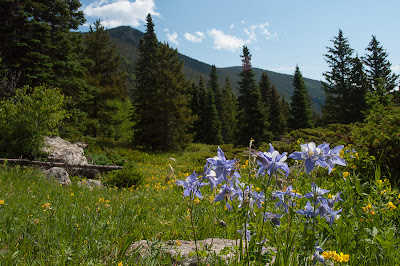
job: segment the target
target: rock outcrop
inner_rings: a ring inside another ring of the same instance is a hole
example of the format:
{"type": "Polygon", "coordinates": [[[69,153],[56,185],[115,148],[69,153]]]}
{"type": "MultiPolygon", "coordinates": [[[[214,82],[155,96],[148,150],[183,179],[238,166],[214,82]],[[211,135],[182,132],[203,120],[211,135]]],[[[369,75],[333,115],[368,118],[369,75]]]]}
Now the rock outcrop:
{"type": "Polygon", "coordinates": [[[48,137],[45,137],[45,144],[42,152],[48,153],[47,159],[50,161],[61,162],[72,165],[84,165],[88,164],[87,158],[84,155],[84,151],[82,147],[85,146],[81,143],[77,144],[73,144],[59,137],[52,138],[48,137]]]}
{"type": "Polygon", "coordinates": [[[64,186],[68,186],[71,185],[71,181],[70,181],[68,172],[63,168],[59,167],[53,167],[45,171],[44,169],[44,172],[45,176],[49,179],[55,180],[58,183],[64,186]]]}
{"type": "MultiPolygon", "coordinates": [[[[126,253],[129,254],[135,250],[139,250],[139,255],[144,256],[149,255],[150,252],[156,250],[170,254],[174,258],[181,258],[181,260],[176,262],[176,265],[198,265],[197,257],[192,255],[196,250],[194,241],[176,240],[172,240],[165,242],[156,242],[141,240],[132,244],[126,253]]],[[[239,240],[224,239],[216,238],[210,238],[197,241],[198,250],[205,250],[209,256],[205,258],[201,258],[201,263],[206,265],[211,263],[214,255],[218,256],[228,263],[232,263],[235,256],[235,247],[239,240]]],[[[263,254],[269,250],[277,252],[275,248],[270,247],[263,250],[263,254]]],[[[272,262],[275,260],[272,257],[272,262]]]]}

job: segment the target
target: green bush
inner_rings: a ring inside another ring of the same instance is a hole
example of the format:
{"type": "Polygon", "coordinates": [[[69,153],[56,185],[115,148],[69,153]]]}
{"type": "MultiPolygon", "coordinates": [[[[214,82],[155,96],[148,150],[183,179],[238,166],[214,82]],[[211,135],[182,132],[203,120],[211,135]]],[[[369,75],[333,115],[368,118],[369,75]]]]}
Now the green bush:
{"type": "Polygon", "coordinates": [[[44,85],[32,88],[28,86],[15,90],[15,96],[0,102],[0,156],[9,157],[19,157],[21,156],[31,158],[37,157],[41,152],[43,145],[45,136],[54,134],[60,121],[66,117],[66,112],[63,108],[65,98],[58,89],[53,88],[49,88],[44,85]]]}
{"type": "Polygon", "coordinates": [[[139,171],[133,166],[129,165],[124,168],[120,170],[111,171],[105,175],[103,182],[106,186],[111,187],[125,188],[132,187],[132,186],[136,187],[142,183],[143,179],[143,174],[139,171]]]}

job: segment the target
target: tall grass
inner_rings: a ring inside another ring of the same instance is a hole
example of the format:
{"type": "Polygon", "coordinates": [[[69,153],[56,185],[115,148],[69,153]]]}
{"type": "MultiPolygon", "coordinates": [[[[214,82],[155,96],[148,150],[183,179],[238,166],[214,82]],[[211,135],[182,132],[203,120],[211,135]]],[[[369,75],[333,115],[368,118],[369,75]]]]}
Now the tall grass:
{"type": "MultiPolygon", "coordinates": [[[[145,239],[155,241],[180,240],[194,240],[189,210],[183,199],[182,188],[175,184],[176,179],[184,180],[193,170],[202,171],[206,158],[216,156],[216,146],[194,145],[182,154],[151,154],[125,148],[100,149],[91,153],[103,154],[108,163],[117,160],[131,163],[145,176],[141,186],[124,188],[89,188],[77,185],[81,178],[72,177],[72,185],[64,188],[52,181],[48,181],[37,168],[12,167],[8,165],[0,166],[0,260],[2,265],[116,265],[121,262],[125,265],[174,264],[176,259],[164,254],[156,247],[145,257],[140,257],[137,252],[131,256],[125,256],[125,252],[132,242],[145,239]]],[[[341,170],[336,169],[329,177],[324,169],[318,169],[316,176],[318,185],[334,192],[342,191],[341,216],[331,228],[322,221],[318,223],[319,244],[326,250],[333,250],[350,255],[349,265],[399,265],[399,259],[399,192],[380,174],[378,166],[374,177],[360,176],[354,166],[353,159],[348,158],[349,165],[341,170]]],[[[201,189],[205,198],[193,202],[193,220],[198,240],[212,237],[238,239],[238,216],[226,209],[225,204],[214,203],[215,194],[207,186],[201,189]],[[227,227],[221,226],[219,220],[226,222],[227,227]]],[[[276,247],[277,251],[270,254],[277,258],[276,265],[298,265],[308,261],[302,249],[306,242],[306,226],[300,217],[282,216],[281,226],[277,227],[268,222],[262,229],[269,246],[276,247]]],[[[307,175],[300,173],[291,179],[291,185],[302,194],[310,190],[310,181],[307,175]]],[[[249,164],[239,152],[232,150],[226,156],[240,156],[240,170],[252,174],[249,164]]],[[[262,189],[264,181],[253,178],[254,189],[262,189]]],[[[274,209],[275,202],[270,200],[264,208],[274,209]]],[[[239,258],[229,263],[241,263],[239,258]]],[[[267,189],[266,194],[271,195],[272,189],[267,189]]],[[[299,209],[305,202],[298,201],[299,209]]],[[[258,251],[254,245],[254,257],[258,251]]],[[[256,260],[248,263],[257,264],[256,260]]]]}

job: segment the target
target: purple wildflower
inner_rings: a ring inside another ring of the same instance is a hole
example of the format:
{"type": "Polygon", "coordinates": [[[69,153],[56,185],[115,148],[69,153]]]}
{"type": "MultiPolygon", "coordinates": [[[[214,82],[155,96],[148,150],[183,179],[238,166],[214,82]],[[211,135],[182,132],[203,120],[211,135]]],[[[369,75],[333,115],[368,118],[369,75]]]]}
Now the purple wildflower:
{"type": "Polygon", "coordinates": [[[182,185],[184,188],[184,195],[185,197],[190,196],[191,198],[189,199],[193,200],[194,198],[194,196],[196,196],[201,199],[203,197],[199,188],[208,184],[202,182],[198,179],[195,171],[193,171],[193,172],[185,181],[181,180],[177,180],[176,183],[178,185],[182,185]]]}
{"type": "Polygon", "coordinates": [[[214,169],[216,176],[214,177],[218,180],[218,184],[223,182],[231,173],[231,172],[235,170],[236,160],[226,160],[224,152],[222,151],[220,147],[218,147],[217,154],[218,156],[211,158],[207,158],[207,163],[205,168],[208,168],[209,165],[213,171],[214,169]]]}
{"type": "Polygon", "coordinates": [[[343,145],[339,145],[337,146],[331,150],[328,151],[326,155],[327,162],[328,166],[328,170],[330,174],[333,169],[335,164],[345,166],[347,165],[345,161],[345,160],[340,157],[340,152],[344,147],[343,145]]]}
{"type": "Polygon", "coordinates": [[[270,145],[268,152],[261,152],[253,151],[253,152],[257,157],[257,162],[260,166],[257,175],[265,175],[266,172],[269,176],[270,176],[274,174],[279,170],[283,172],[285,172],[285,176],[288,177],[289,173],[289,169],[288,165],[284,162],[287,158],[286,154],[288,153],[284,152],[281,154],[273,148],[272,144],[268,144],[270,145]]]}
{"type": "Polygon", "coordinates": [[[324,152],[327,152],[329,149],[329,144],[325,143],[320,145],[317,148],[314,142],[309,142],[311,143],[301,145],[300,144],[302,152],[293,152],[293,153],[289,155],[289,158],[297,160],[303,160],[306,168],[306,173],[308,174],[312,171],[315,166],[315,165],[319,165],[323,167],[328,167],[328,165],[325,161],[325,156],[324,152]]]}

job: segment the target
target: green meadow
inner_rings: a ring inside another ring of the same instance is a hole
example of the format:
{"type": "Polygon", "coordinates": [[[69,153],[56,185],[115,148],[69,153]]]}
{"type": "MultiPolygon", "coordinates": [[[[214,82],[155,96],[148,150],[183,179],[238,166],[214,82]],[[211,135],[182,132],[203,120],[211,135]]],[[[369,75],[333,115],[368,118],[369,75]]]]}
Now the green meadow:
{"type": "MultiPolygon", "coordinates": [[[[255,265],[269,263],[273,256],[275,265],[302,265],[320,263],[312,259],[313,247],[309,246],[317,240],[325,252],[337,253],[339,259],[329,258],[326,262],[342,265],[398,265],[399,241],[398,234],[400,193],[381,172],[379,163],[372,158],[355,151],[352,146],[345,146],[340,154],[347,161],[347,166],[336,166],[330,175],[325,168],[317,167],[308,175],[299,167],[299,162],[287,159],[291,172],[287,179],[280,175],[282,192],[291,184],[296,193],[304,195],[311,189],[311,183],[314,179],[319,187],[329,190],[325,197],[330,198],[339,191],[343,200],[334,207],[341,210],[340,215],[331,226],[326,220],[318,217],[313,231],[303,217],[294,211],[303,208],[306,201],[302,198],[294,199],[296,206],[290,206],[289,214],[275,205],[277,201],[267,196],[260,209],[254,205],[245,210],[251,214],[249,226],[253,236],[249,242],[238,233],[246,214],[232,203],[233,212],[227,208],[224,201],[214,202],[220,186],[212,191],[209,186],[201,187],[203,199],[183,197],[183,188],[176,184],[176,180],[185,180],[193,170],[201,174],[207,158],[216,156],[217,146],[193,144],[184,152],[154,154],[122,147],[102,146],[95,144],[85,152],[94,163],[106,164],[121,163],[127,166],[117,173],[103,174],[102,181],[107,185],[118,177],[124,180],[133,180],[130,186],[91,188],[78,184],[83,178],[71,177],[72,185],[65,188],[45,178],[39,169],[11,166],[6,163],[0,167],[0,219],[2,226],[0,233],[0,257],[2,265],[167,265],[178,264],[182,258],[174,257],[162,252],[160,245],[145,254],[129,249],[131,243],[141,240],[164,242],[173,239],[178,246],[181,240],[216,238],[239,239],[243,251],[235,250],[234,260],[224,261],[218,258],[223,254],[209,254],[199,246],[199,256],[205,256],[209,264],[255,265]],[[270,222],[252,218],[271,210],[282,215],[279,226],[270,222]],[[260,256],[257,238],[262,235],[266,239],[265,246],[277,248],[260,256]],[[369,172],[360,169],[362,164],[369,164],[369,172]],[[226,227],[219,224],[221,220],[226,223],[226,227]],[[346,261],[340,261],[340,253],[346,261]]],[[[235,148],[231,145],[221,145],[228,159],[237,158],[236,166],[242,181],[252,185],[252,191],[264,191],[265,195],[270,195],[279,188],[273,177],[267,188],[267,176],[257,177],[254,168],[256,164],[245,148],[235,148]]],[[[300,150],[300,139],[293,144],[300,150]]]]}

